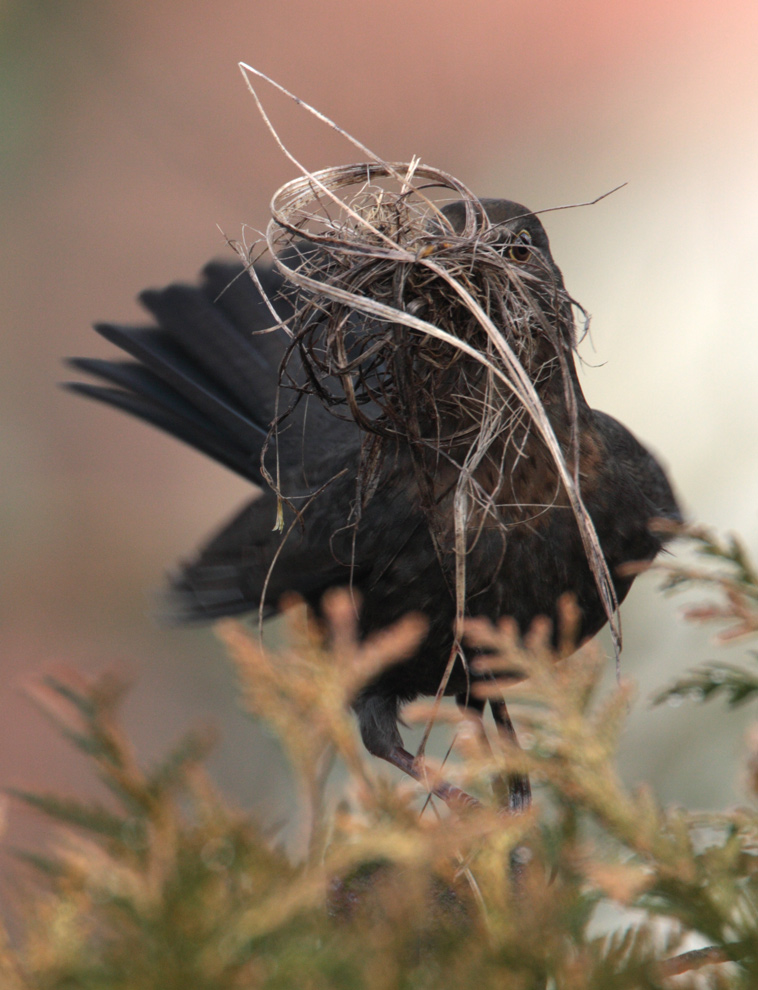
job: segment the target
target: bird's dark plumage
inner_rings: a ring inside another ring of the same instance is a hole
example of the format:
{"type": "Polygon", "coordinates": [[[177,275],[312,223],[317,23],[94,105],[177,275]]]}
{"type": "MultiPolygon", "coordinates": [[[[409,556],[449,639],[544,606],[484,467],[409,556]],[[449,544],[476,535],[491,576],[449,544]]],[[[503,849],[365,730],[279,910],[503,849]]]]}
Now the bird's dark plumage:
{"type": "MultiPolygon", "coordinates": [[[[429,517],[429,493],[421,492],[409,449],[400,440],[384,452],[373,492],[356,518],[356,476],[361,460],[361,430],[311,398],[296,405],[265,452],[264,465],[273,474],[278,461],[280,488],[302,512],[302,521],[285,537],[275,529],[279,499],[265,481],[261,461],[271,422],[291,401],[279,392],[279,370],[288,342],[284,329],[255,333],[272,325],[272,317],[253,281],[239,265],[215,263],[206,267],[199,287],[176,285],[140,296],[155,325],[146,329],[103,324],[96,330],[130,357],[126,362],[74,359],[72,365],[102,380],[105,385],[71,384],[73,390],[130,412],[184,441],[262,488],[262,492],[204,546],[196,558],[182,567],[173,584],[172,599],[181,620],[210,620],[258,608],[274,609],[284,592],[297,592],[315,607],[328,587],[350,583],[363,594],[362,629],[366,634],[413,610],[428,616],[429,632],[416,656],[382,673],[354,702],[364,741],[371,752],[389,759],[403,752],[397,726],[398,704],[419,694],[435,693],[452,648],[455,598],[451,576],[453,547],[451,486],[455,484],[455,467],[442,459],[431,467],[434,509],[429,517]]],[[[470,615],[513,616],[524,630],[538,614],[555,618],[557,600],[565,591],[575,594],[582,615],[581,636],[593,635],[607,619],[571,510],[538,436],[525,431],[519,452],[505,450],[496,500],[500,526],[485,520],[468,547],[466,608],[470,615]]],[[[633,580],[618,569],[625,563],[655,558],[662,540],[648,528],[652,518],[679,519],[679,509],[665,474],[656,460],[616,419],[588,407],[576,380],[569,326],[546,305],[546,317],[565,344],[563,365],[536,384],[560,444],[568,451],[572,440],[563,387],[568,373],[575,395],[581,493],[599,538],[620,602],[633,580]]],[[[544,298],[564,289],[541,222],[522,206],[503,200],[481,201],[503,244],[515,244],[514,264],[539,259],[544,298]]],[[[259,266],[258,276],[283,321],[293,315],[292,295],[274,267],[259,266]]],[[[458,230],[466,219],[462,205],[453,204],[444,211],[458,230]]],[[[451,694],[465,691],[463,671],[457,667],[447,688],[451,694]]],[[[303,375],[292,358],[287,371],[293,376],[303,375]]],[[[477,480],[487,487],[487,464],[477,480]]],[[[286,511],[285,534],[293,515],[286,511]]]]}

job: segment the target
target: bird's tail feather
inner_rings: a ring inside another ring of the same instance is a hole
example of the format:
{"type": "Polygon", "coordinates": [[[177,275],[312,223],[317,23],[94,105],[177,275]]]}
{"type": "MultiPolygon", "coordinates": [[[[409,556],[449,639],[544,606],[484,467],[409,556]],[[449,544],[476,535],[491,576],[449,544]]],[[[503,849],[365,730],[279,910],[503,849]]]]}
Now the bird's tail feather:
{"type": "MultiPolygon", "coordinates": [[[[96,325],[97,332],[134,359],[127,362],[74,358],[70,365],[108,383],[104,386],[77,382],[65,384],[72,391],[117,407],[162,429],[257,484],[263,484],[261,457],[273,419],[285,410],[292,396],[285,396],[278,407],[279,369],[289,341],[285,329],[276,326],[273,314],[254,283],[241,265],[214,263],[205,268],[200,286],[175,285],[142,293],[140,301],[156,320],[157,327],[140,328],[110,324],[96,325]]],[[[275,451],[285,470],[309,460],[298,425],[302,425],[305,410],[299,410],[270,446],[272,474],[275,451]]],[[[282,279],[271,267],[260,266],[258,277],[282,321],[292,314],[292,303],[282,291],[282,279]]],[[[313,433],[316,448],[341,429],[339,421],[327,416],[322,429],[313,433]]],[[[309,414],[322,418],[325,411],[318,409],[309,414]]]]}

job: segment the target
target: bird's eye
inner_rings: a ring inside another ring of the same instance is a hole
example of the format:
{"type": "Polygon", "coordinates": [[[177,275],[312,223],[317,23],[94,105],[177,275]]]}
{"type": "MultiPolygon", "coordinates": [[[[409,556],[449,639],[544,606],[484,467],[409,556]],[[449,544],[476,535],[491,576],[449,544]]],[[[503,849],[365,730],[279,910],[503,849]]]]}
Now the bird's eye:
{"type": "Polygon", "coordinates": [[[528,231],[524,229],[519,232],[514,242],[509,245],[506,253],[508,258],[514,261],[521,263],[528,261],[531,255],[531,248],[532,238],[528,231]]]}

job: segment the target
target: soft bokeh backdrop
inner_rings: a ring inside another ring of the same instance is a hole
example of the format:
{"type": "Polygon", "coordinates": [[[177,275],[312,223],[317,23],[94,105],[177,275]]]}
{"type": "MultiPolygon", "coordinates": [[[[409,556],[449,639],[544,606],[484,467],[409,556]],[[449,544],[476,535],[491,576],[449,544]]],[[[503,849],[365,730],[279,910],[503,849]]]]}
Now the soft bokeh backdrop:
{"type": "MultiPolygon", "coordinates": [[[[147,760],[192,722],[214,720],[224,735],[210,766],[225,791],[272,823],[291,815],[293,796],[274,744],[237,712],[232,675],[211,632],[160,629],[150,617],[150,596],[165,570],[246,496],[241,482],[146,426],[58,391],[63,355],[109,353],[88,327],[94,319],[139,319],[134,297],[140,288],[192,277],[208,258],[228,252],[218,228],[236,237],[244,224],[264,226],[271,192],[295,173],[265,130],[235,64],[244,59],[275,77],[389,160],[415,155],[456,175],[482,195],[515,198],[537,209],[589,200],[626,180],[629,186],[596,206],[548,214],[545,220],[569,289],[593,313],[592,336],[582,344],[589,401],[624,420],[668,465],[691,518],[737,531],[758,552],[758,341],[754,300],[758,240],[757,5],[747,0],[621,0],[540,0],[527,4],[510,0],[376,0],[372,3],[234,0],[128,4],[107,0],[8,0],[0,6],[0,62],[2,350],[0,360],[1,584],[0,784],[82,791],[83,769],[21,694],[26,681],[59,664],[92,671],[114,664],[138,680],[127,709],[130,730],[147,760]]],[[[718,707],[651,710],[645,699],[676,672],[717,652],[702,633],[683,627],[677,602],[661,597],[651,576],[639,580],[624,609],[624,671],[641,685],[624,743],[623,770],[630,781],[650,780],[664,799],[709,807],[741,798],[737,757],[750,712],[727,715],[718,707]]],[[[313,169],[354,159],[352,148],[270,90],[266,103],[291,148],[313,169]]],[[[12,807],[9,833],[16,843],[31,838],[38,825],[24,810],[12,807]]]]}

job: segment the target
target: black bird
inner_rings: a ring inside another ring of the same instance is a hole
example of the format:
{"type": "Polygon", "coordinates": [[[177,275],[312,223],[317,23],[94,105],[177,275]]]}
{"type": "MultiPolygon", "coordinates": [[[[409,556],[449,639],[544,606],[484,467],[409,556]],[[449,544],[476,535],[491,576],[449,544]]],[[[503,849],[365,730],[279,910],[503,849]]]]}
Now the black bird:
{"type": "MultiPolygon", "coordinates": [[[[365,432],[349,417],[339,417],[319,402],[297,402],[268,447],[270,425],[290,400],[282,400],[281,365],[289,348],[288,378],[308,378],[284,330],[254,334],[272,325],[272,313],[241,264],[208,264],[198,287],[180,284],[143,292],[139,298],[156,323],[147,329],[101,323],[95,330],[130,356],[128,362],[73,358],[72,365],[105,381],[106,385],[71,383],[70,389],[124,410],[165,430],[263,489],[178,572],[170,594],[180,620],[212,620],[263,607],[269,614],[286,592],[297,592],[315,609],[327,588],[351,583],[362,595],[361,630],[365,635],[414,610],[429,618],[429,632],[415,656],[385,671],[354,700],[362,737],[368,750],[418,777],[420,770],[403,747],[397,724],[400,704],[417,696],[436,693],[451,653],[456,606],[452,493],[471,424],[462,423],[442,456],[416,450],[401,437],[383,446],[370,493],[357,493],[357,478],[365,466],[365,432]],[[264,476],[272,474],[278,457],[279,487],[303,513],[286,538],[274,527],[282,505],[264,476]]],[[[538,361],[522,358],[547,412],[559,443],[578,471],[582,497],[596,531],[620,603],[634,580],[620,568],[629,562],[653,560],[664,540],[649,527],[654,518],[680,520],[678,505],[661,465],[620,422],[588,406],[575,375],[572,306],[541,222],[523,206],[503,199],[480,201],[495,234],[495,245],[513,266],[531,270],[533,292],[552,352],[538,361]]],[[[594,635],[608,619],[573,514],[540,436],[521,417],[505,441],[481,465],[475,480],[492,498],[491,509],[472,524],[467,557],[466,613],[495,619],[510,614],[524,631],[539,614],[556,620],[556,602],[566,591],[574,594],[581,613],[580,639],[594,635]]],[[[258,265],[258,280],[283,321],[291,319],[298,302],[275,265],[258,265]]],[[[468,674],[458,661],[445,690],[463,702],[468,696],[468,674]]],[[[444,210],[454,230],[463,230],[466,208],[459,202],[444,210]]],[[[454,374],[466,374],[465,362],[454,374]]]]}

